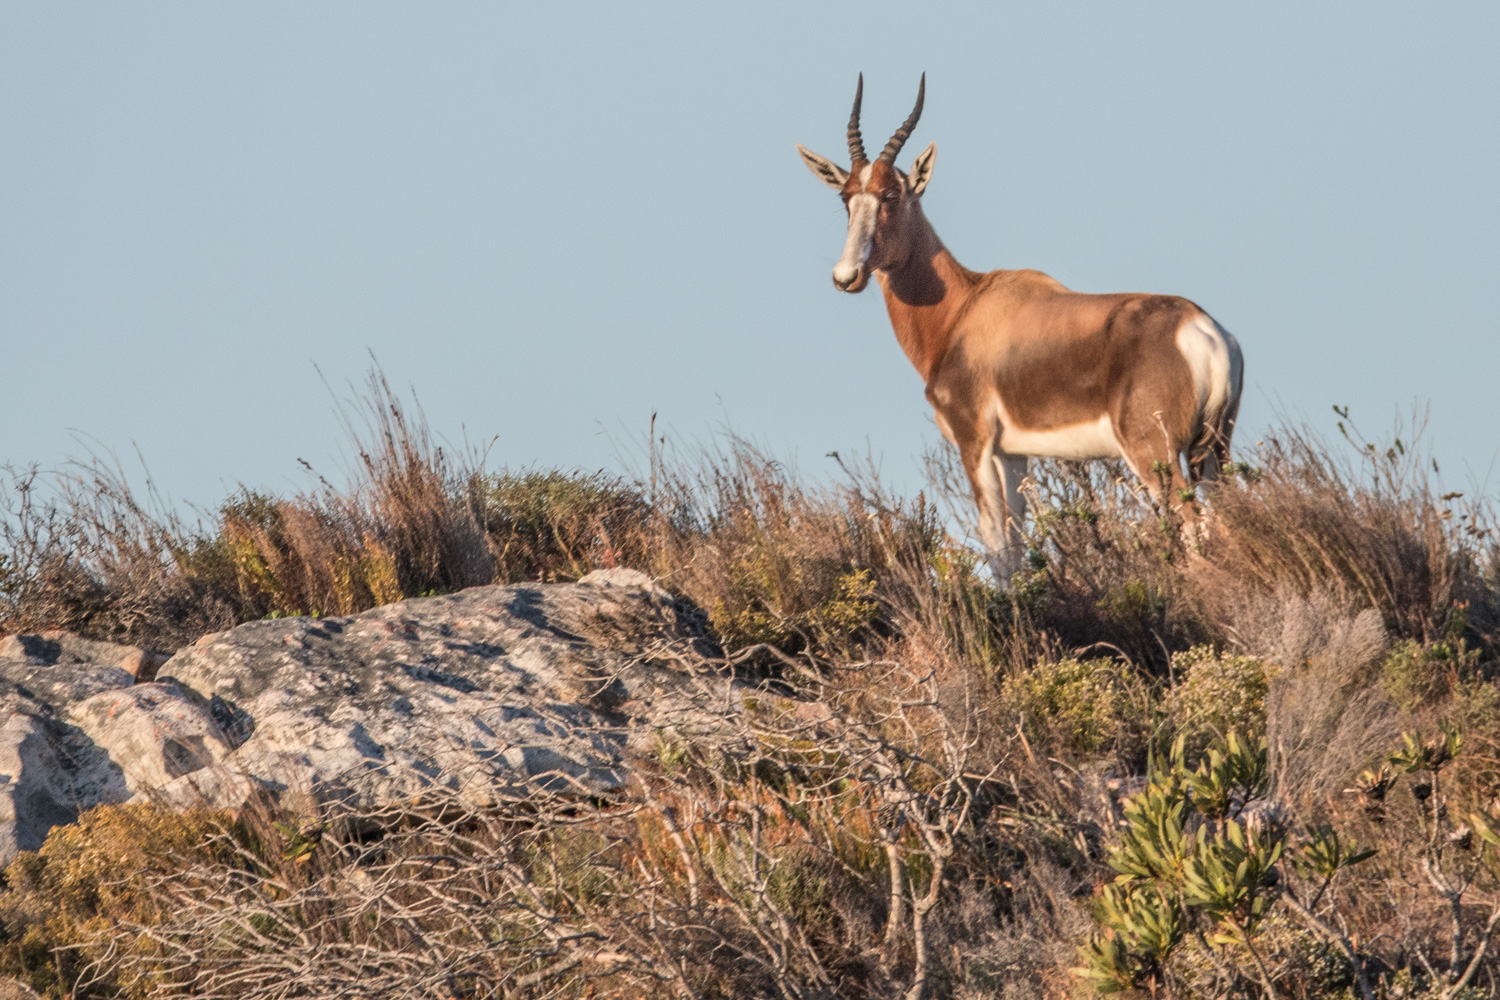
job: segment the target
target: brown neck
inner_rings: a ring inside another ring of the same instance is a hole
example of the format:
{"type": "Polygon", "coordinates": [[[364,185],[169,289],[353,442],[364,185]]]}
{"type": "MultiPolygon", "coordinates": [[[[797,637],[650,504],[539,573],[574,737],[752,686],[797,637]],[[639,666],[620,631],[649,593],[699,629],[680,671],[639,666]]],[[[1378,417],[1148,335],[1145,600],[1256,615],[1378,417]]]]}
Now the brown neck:
{"type": "Polygon", "coordinates": [[[900,346],[925,382],[929,382],[936,367],[948,350],[953,326],[967,301],[978,276],[961,266],[946,249],[917,204],[910,209],[916,214],[910,223],[909,252],[901,264],[875,272],[883,291],[891,322],[900,346]]]}

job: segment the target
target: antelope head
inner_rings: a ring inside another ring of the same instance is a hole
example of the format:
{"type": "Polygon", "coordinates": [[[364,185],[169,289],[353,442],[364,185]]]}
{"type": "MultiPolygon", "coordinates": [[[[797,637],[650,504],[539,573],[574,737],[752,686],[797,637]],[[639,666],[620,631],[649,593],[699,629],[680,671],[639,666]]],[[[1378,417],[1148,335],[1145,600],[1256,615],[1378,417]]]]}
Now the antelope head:
{"type": "Polygon", "coordinates": [[[809,169],[826,184],[839,191],[849,216],[845,248],[832,273],[836,288],[853,294],[863,290],[873,272],[902,265],[910,252],[913,227],[920,214],[919,200],[931,176],[935,157],[935,142],[916,157],[908,174],[895,167],[895,159],[915,127],[921,115],[925,93],[924,72],[913,111],[893,135],[873,163],[867,159],[859,126],[863,83],[861,73],[847,130],[851,167],[847,170],[798,144],[797,149],[809,169]]]}

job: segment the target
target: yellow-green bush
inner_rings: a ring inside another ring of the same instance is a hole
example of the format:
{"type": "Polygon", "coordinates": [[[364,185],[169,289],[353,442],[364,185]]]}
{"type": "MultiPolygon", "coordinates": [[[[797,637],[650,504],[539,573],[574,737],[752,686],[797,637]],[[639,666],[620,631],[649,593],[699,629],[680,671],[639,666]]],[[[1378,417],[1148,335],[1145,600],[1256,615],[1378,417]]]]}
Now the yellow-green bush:
{"type": "MultiPolygon", "coordinates": [[[[99,807],[83,814],[77,823],[55,828],[39,852],[21,852],[5,870],[6,889],[0,893],[0,974],[21,979],[48,996],[65,996],[78,972],[98,953],[94,942],[121,925],[157,923],[161,916],[145,881],[188,857],[208,858],[214,849],[206,845],[208,834],[228,821],[222,815],[206,812],[176,813],[145,804],[99,807]]],[[[148,978],[123,978],[100,984],[103,995],[146,997],[152,985],[148,978]]],[[[138,939],[138,947],[150,948],[148,941],[138,939]]]]}
{"type": "Polygon", "coordinates": [[[1394,647],[1381,664],[1381,686],[1387,697],[1402,710],[1414,711],[1437,701],[1450,693],[1456,685],[1470,677],[1479,658],[1479,650],[1469,650],[1464,641],[1424,644],[1411,640],[1403,640],[1394,647]]]}
{"type": "Polygon", "coordinates": [[[879,605],[873,598],[874,588],[868,571],[858,569],[840,573],[835,566],[830,580],[814,581],[824,567],[814,565],[802,567],[784,566],[781,574],[747,572],[739,581],[740,591],[717,600],[708,611],[711,623],[729,649],[761,642],[777,645],[795,644],[796,636],[813,634],[836,643],[846,640],[873,622],[879,613],[879,605]],[[799,585],[795,594],[787,593],[778,586],[784,576],[794,577],[799,585]],[[808,607],[808,596],[817,602],[808,607]]]}
{"type": "Polygon", "coordinates": [[[1213,740],[1232,731],[1244,734],[1254,742],[1266,734],[1265,702],[1269,680],[1267,666],[1257,657],[1218,653],[1210,646],[1200,645],[1174,656],[1171,662],[1176,684],[1169,700],[1173,728],[1184,737],[1188,756],[1193,759],[1213,740]]]}
{"type": "Polygon", "coordinates": [[[496,579],[501,582],[578,577],[599,566],[641,565],[644,560],[643,537],[649,522],[649,509],[641,492],[623,480],[600,472],[591,474],[536,470],[476,477],[467,487],[476,506],[496,562],[496,579]]]}
{"type": "Polygon", "coordinates": [[[1069,658],[1055,661],[1043,661],[1005,681],[1001,695],[1008,710],[1020,716],[1030,739],[1037,740],[1051,739],[1059,745],[1051,748],[1076,757],[1112,751],[1124,758],[1133,758],[1143,748],[1146,735],[1147,692],[1144,684],[1127,664],[1104,658],[1083,660],[1069,658]]]}
{"type": "Polygon", "coordinates": [[[667,469],[652,491],[658,545],[651,567],[666,584],[706,610],[722,644],[731,649],[764,642],[794,653],[814,647],[823,655],[841,655],[875,632],[888,631],[885,611],[917,581],[925,594],[933,590],[932,554],[948,541],[937,508],[921,496],[906,502],[885,494],[876,482],[856,482],[844,488],[805,484],[791,470],[743,442],[734,441],[728,454],[710,453],[706,469],[667,469]]]}

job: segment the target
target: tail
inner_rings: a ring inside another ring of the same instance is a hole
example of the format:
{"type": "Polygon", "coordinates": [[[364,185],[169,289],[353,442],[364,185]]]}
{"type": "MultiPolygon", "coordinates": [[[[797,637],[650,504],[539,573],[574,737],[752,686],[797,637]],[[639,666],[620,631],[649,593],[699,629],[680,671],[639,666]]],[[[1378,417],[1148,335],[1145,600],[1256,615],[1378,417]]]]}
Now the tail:
{"type": "Polygon", "coordinates": [[[1217,480],[1223,466],[1230,461],[1230,447],[1239,408],[1243,385],[1243,358],[1238,344],[1234,337],[1221,327],[1217,328],[1227,347],[1229,361],[1228,390],[1216,412],[1203,412],[1198,433],[1188,452],[1188,467],[1192,482],[1217,480]]]}

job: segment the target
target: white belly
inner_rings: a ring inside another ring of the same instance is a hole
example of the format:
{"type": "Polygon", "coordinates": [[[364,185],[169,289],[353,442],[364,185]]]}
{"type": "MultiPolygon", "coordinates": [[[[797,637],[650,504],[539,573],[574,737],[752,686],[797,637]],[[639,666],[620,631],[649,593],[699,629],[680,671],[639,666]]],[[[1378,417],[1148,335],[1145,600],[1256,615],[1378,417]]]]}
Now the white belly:
{"type": "Polygon", "coordinates": [[[1003,451],[1011,454],[1079,460],[1124,457],[1115,436],[1110,418],[1106,415],[1092,421],[1045,430],[1028,430],[1002,424],[1000,446],[1003,451]]]}

